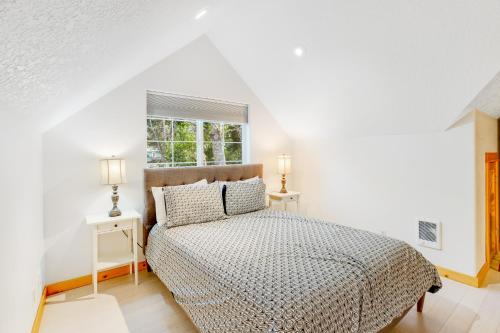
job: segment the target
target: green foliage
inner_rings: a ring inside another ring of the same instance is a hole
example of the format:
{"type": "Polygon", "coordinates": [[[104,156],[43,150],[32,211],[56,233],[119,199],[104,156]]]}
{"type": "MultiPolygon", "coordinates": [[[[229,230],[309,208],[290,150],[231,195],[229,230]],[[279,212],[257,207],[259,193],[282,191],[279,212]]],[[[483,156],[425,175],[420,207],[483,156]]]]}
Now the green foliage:
{"type": "Polygon", "coordinates": [[[226,143],[225,146],[225,153],[226,161],[242,161],[242,144],[240,143],[226,143]]]}
{"type": "Polygon", "coordinates": [[[174,162],[192,162],[196,163],[196,143],[188,142],[174,142],[174,162]]]}
{"type": "Polygon", "coordinates": [[[171,162],[172,158],[170,142],[158,142],[148,142],[147,147],[147,163],[160,163],[171,162]]]}
{"type": "Polygon", "coordinates": [[[215,159],[213,149],[213,143],[209,143],[205,142],[204,145],[204,149],[205,161],[207,162],[211,162],[215,161],[215,159]]]}
{"type": "Polygon", "coordinates": [[[223,128],[221,124],[215,123],[204,122],[203,127],[203,136],[204,142],[207,142],[222,141],[223,133],[223,128]]]}
{"type": "Polygon", "coordinates": [[[189,141],[196,142],[196,123],[191,122],[187,121],[174,121],[174,141],[189,141]]]}
{"type": "Polygon", "coordinates": [[[224,127],[224,138],[225,142],[242,142],[242,127],[241,125],[231,124],[225,124],[224,127]]]}
{"type": "Polygon", "coordinates": [[[147,141],[171,141],[171,120],[155,119],[147,119],[147,141]]]}
{"type": "MultiPolygon", "coordinates": [[[[157,118],[147,118],[147,157],[148,167],[161,167],[178,166],[197,165],[197,146],[196,139],[197,133],[196,129],[197,125],[196,122],[188,121],[159,119],[157,118]]],[[[218,164],[240,164],[242,160],[242,125],[234,124],[227,124],[203,122],[203,150],[205,157],[205,163],[209,165],[218,164]]]]}

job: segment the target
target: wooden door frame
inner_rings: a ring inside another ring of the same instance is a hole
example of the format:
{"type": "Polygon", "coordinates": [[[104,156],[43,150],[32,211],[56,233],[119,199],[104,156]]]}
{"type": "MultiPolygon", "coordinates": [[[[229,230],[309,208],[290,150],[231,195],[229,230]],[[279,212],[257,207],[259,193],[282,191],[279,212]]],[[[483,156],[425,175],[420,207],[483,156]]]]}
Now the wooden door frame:
{"type": "MultiPolygon", "coordinates": [[[[488,165],[490,162],[499,161],[499,154],[495,152],[486,152],[485,155],[485,194],[484,192],[485,200],[485,218],[486,230],[485,234],[486,240],[486,261],[489,268],[491,261],[491,255],[490,257],[491,249],[491,230],[489,220],[489,200],[488,196],[489,192],[488,188],[489,184],[489,180],[488,165]]],[[[498,197],[499,193],[498,182],[497,184],[497,189],[496,203],[497,211],[495,216],[496,220],[496,224],[499,225],[499,206],[498,197]]],[[[497,183],[498,181],[498,171],[497,169],[497,183]]],[[[498,162],[495,167],[498,169],[498,162]]]]}

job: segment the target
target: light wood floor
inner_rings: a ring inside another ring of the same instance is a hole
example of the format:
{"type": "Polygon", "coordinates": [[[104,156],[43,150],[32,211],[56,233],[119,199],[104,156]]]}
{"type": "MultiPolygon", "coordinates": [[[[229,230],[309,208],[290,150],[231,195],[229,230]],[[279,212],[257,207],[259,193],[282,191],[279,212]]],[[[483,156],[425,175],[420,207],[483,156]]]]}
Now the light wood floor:
{"type": "MultiPolygon", "coordinates": [[[[91,295],[92,289],[90,285],[53,296],[48,299],[41,325],[41,333],[77,332],[152,333],[166,332],[171,333],[188,333],[196,331],[189,318],[175,302],[167,289],[153,273],[141,272],[139,287],[134,286],[130,276],[108,280],[99,284],[100,295],[95,298],[91,295]]],[[[413,308],[392,332],[397,333],[428,333],[435,332],[458,333],[463,332],[486,333],[500,333],[500,273],[490,270],[487,280],[488,285],[484,288],[477,289],[443,278],[444,287],[436,294],[427,294],[423,313],[419,314],[413,308]]]]}

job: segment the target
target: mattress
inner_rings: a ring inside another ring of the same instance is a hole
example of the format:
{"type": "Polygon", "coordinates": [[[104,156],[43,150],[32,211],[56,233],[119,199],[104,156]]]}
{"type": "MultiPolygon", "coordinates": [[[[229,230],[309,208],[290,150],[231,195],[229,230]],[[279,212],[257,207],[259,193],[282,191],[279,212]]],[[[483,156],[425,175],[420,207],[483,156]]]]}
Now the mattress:
{"type": "Polygon", "coordinates": [[[416,250],[404,242],[369,232],[277,210],[267,209],[235,216],[225,220],[168,228],[157,225],[150,231],[145,257],[155,273],[170,290],[201,332],[378,332],[414,304],[427,291],[436,292],[442,284],[435,268],[416,250]]]}

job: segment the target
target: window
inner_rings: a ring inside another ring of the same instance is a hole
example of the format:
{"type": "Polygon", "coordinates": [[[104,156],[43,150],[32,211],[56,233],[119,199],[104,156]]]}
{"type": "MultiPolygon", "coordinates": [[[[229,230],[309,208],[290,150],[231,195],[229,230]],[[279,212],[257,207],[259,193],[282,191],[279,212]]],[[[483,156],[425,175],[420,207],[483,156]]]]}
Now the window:
{"type": "Polygon", "coordinates": [[[147,163],[149,168],[162,167],[197,166],[210,165],[242,164],[244,160],[244,124],[197,120],[168,118],[153,116],[147,116],[147,163]]]}
{"type": "Polygon", "coordinates": [[[203,122],[203,152],[204,164],[209,165],[241,164],[243,160],[242,137],[242,124],[225,124],[221,122],[217,123],[211,122],[203,122]]]}
{"type": "Polygon", "coordinates": [[[205,98],[158,92],[147,91],[147,164],[149,168],[237,164],[245,163],[247,154],[246,137],[248,118],[248,105],[244,104],[205,98]]]}

